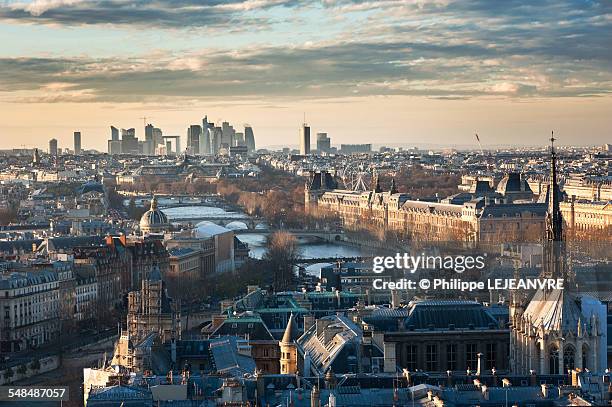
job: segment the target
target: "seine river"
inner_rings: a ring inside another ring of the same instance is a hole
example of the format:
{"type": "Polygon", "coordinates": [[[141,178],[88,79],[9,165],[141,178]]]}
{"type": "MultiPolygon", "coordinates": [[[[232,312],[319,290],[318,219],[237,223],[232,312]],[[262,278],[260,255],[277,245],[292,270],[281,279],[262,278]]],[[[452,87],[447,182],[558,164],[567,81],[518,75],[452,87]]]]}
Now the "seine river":
{"type": "MultiPolygon", "coordinates": [[[[266,234],[252,233],[247,233],[241,234],[239,230],[247,228],[246,224],[240,220],[246,218],[245,214],[238,212],[228,212],[221,208],[209,206],[188,206],[163,209],[164,204],[170,203],[170,200],[160,199],[159,205],[170,221],[174,219],[180,219],[183,223],[193,218],[193,223],[197,223],[200,218],[211,218],[236,219],[225,226],[228,228],[234,230],[240,240],[249,245],[250,249],[250,256],[254,258],[261,258],[265,251],[266,234]]],[[[298,238],[300,255],[304,259],[339,257],[350,257],[367,255],[362,249],[344,244],[340,244],[326,243],[314,238],[298,238]]],[[[324,264],[316,264],[307,267],[307,270],[316,273],[324,264]]]]}

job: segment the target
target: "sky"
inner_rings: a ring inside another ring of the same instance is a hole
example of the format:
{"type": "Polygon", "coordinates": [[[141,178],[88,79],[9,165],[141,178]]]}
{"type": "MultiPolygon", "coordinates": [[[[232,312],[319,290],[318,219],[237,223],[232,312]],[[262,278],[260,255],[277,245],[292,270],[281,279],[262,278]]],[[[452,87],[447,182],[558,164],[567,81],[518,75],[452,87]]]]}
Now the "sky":
{"type": "Polygon", "coordinates": [[[0,1],[0,148],[39,147],[47,149],[49,139],[57,138],[61,147],[71,147],[73,131],[82,131],[84,148],[105,149],[111,126],[137,129],[137,136],[144,138],[144,118],[169,135],[185,136],[188,125],[199,123],[206,114],[211,122],[229,121],[238,129],[248,122],[253,128],[258,146],[298,145],[298,129],[305,116],[314,133],[327,131],[333,144],[358,143],[420,145],[476,145],[475,131],[484,145],[544,145],[553,129],[562,145],[594,145],[612,142],[612,1],[606,0],[199,0],[60,0],[0,1]]]}

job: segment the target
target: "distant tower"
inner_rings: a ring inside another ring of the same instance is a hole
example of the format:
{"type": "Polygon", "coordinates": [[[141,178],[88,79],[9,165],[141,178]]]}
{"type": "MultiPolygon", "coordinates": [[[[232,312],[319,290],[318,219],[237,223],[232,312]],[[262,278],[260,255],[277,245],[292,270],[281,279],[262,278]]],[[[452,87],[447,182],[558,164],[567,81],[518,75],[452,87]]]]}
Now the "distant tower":
{"type": "Polygon", "coordinates": [[[331,139],[329,138],[327,133],[317,133],[317,139],[316,137],[317,146],[317,150],[319,154],[329,152],[331,149],[331,139]]]}
{"type": "Polygon", "coordinates": [[[202,130],[201,125],[192,125],[188,128],[187,135],[187,147],[191,154],[196,155],[201,154],[200,137],[202,130]]]}
{"type": "Polygon", "coordinates": [[[38,165],[40,162],[40,156],[38,148],[35,148],[33,153],[32,162],[33,165],[38,165]]]}
{"type": "Polygon", "coordinates": [[[294,319],[294,315],[291,314],[285,331],[282,339],[279,343],[281,355],[280,360],[280,374],[297,374],[297,347],[295,343],[295,339],[297,330],[294,319]]]}
{"type": "Polygon", "coordinates": [[[57,156],[58,154],[58,143],[57,139],[54,138],[49,141],[49,154],[52,156],[57,156]]]}
{"type": "Polygon", "coordinates": [[[74,132],[74,154],[76,155],[80,154],[82,150],[81,145],[81,132],[74,132]]]}
{"type": "Polygon", "coordinates": [[[111,132],[111,140],[114,141],[119,141],[119,129],[113,126],[110,126],[111,132]]]}
{"type": "Polygon", "coordinates": [[[255,151],[256,149],[254,135],[253,130],[251,126],[247,124],[244,129],[245,141],[245,143],[247,147],[247,151],[250,153],[255,151]]]}
{"type": "Polygon", "coordinates": [[[548,205],[541,277],[563,280],[563,289],[554,289],[546,288],[538,289],[527,303],[515,292],[510,307],[511,334],[510,355],[510,362],[513,372],[523,374],[533,370],[541,374],[567,375],[568,370],[586,368],[594,372],[602,372],[607,363],[607,331],[604,326],[607,316],[606,307],[596,298],[574,291],[572,273],[568,271],[562,228],[563,221],[559,207],[560,191],[557,183],[556,164],[555,139],[551,136],[551,170],[548,191],[548,205]]]}
{"type": "Polygon", "coordinates": [[[300,130],[300,154],[302,155],[306,155],[310,154],[310,127],[304,122],[301,127],[300,130]]]}
{"type": "Polygon", "coordinates": [[[208,123],[207,117],[206,115],[202,121],[202,134],[200,143],[201,149],[202,154],[207,154],[205,155],[211,154],[212,150],[211,149],[212,134],[211,133],[211,125],[212,124],[208,123]]]}

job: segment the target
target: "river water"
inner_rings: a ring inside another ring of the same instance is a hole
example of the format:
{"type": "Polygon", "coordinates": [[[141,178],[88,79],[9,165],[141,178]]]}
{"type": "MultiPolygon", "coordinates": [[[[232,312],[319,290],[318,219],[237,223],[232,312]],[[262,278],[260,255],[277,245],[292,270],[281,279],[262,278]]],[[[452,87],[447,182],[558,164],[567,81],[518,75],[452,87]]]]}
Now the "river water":
{"type": "MultiPolygon", "coordinates": [[[[250,249],[250,257],[260,259],[265,252],[265,245],[267,237],[266,233],[240,233],[240,230],[247,228],[246,224],[240,220],[248,217],[242,212],[229,212],[221,208],[210,206],[187,206],[163,209],[164,204],[172,204],[171,199],[166,202],[160,200],[159,204],[160,208],[166,215],[171,222],[175,219],[180,219],[184,222],[191,218],[196,222],[198,218],[210,218],[237,219],[226,226],[226,227],[233,230],[241,241],[248,244],[250,249]]],[[[331,243],[323,242],[315,238],[298,238],[298,245],[300,253],[300,257],[306,259],[340,257],[349,257],[364,256],[368,254],[363,249],[345,244],[331,243]]],[[[325,263],[319,263],[307,267],[307,271],[317,273],[325,263]]]]}

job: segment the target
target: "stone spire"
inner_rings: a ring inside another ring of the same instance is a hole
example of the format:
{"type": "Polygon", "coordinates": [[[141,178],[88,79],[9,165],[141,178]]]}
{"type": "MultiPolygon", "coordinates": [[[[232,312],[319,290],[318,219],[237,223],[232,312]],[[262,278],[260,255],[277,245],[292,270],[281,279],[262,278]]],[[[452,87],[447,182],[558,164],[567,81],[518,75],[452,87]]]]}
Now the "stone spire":
{"type": "Polygon", "coordinates": [[[398,193],[397,186],[396,188],[395,178],[392,178],[390,192],[391,194],[395,194],[398,193]]]}
{"type": "Polygon", "coordinates": [[[554,132],[551,138],[551,157],[550,174],[548,190],[548,207],[546,217],[546,234],[544,244],[543,271],[543,276],[547,278],[568,278],[565,261],[565,251],[563,239],[563,221],[560,209],[560,200],[561,194],[557,181],[556,154],[554,146],[554,132]]]}
{"type": "Polygon", "coordinates": [[[375,171],[374,176],[374,191],[375,193],[379,193],[382,192],[382,189],[380,185],[380,180],[378,175],[375,171]]]}
{"type": "Polygon", "coordinates": [[[556,160],[556,154],[554,144],[554,133],[552,133],[551,140],[551,156],[550,175],[548,193],[548,210],[546,224],[547,240],[557,242],[562,241],[562,233],[563,223],[560,208],[560,189],[557,181],[556,160]]]}

